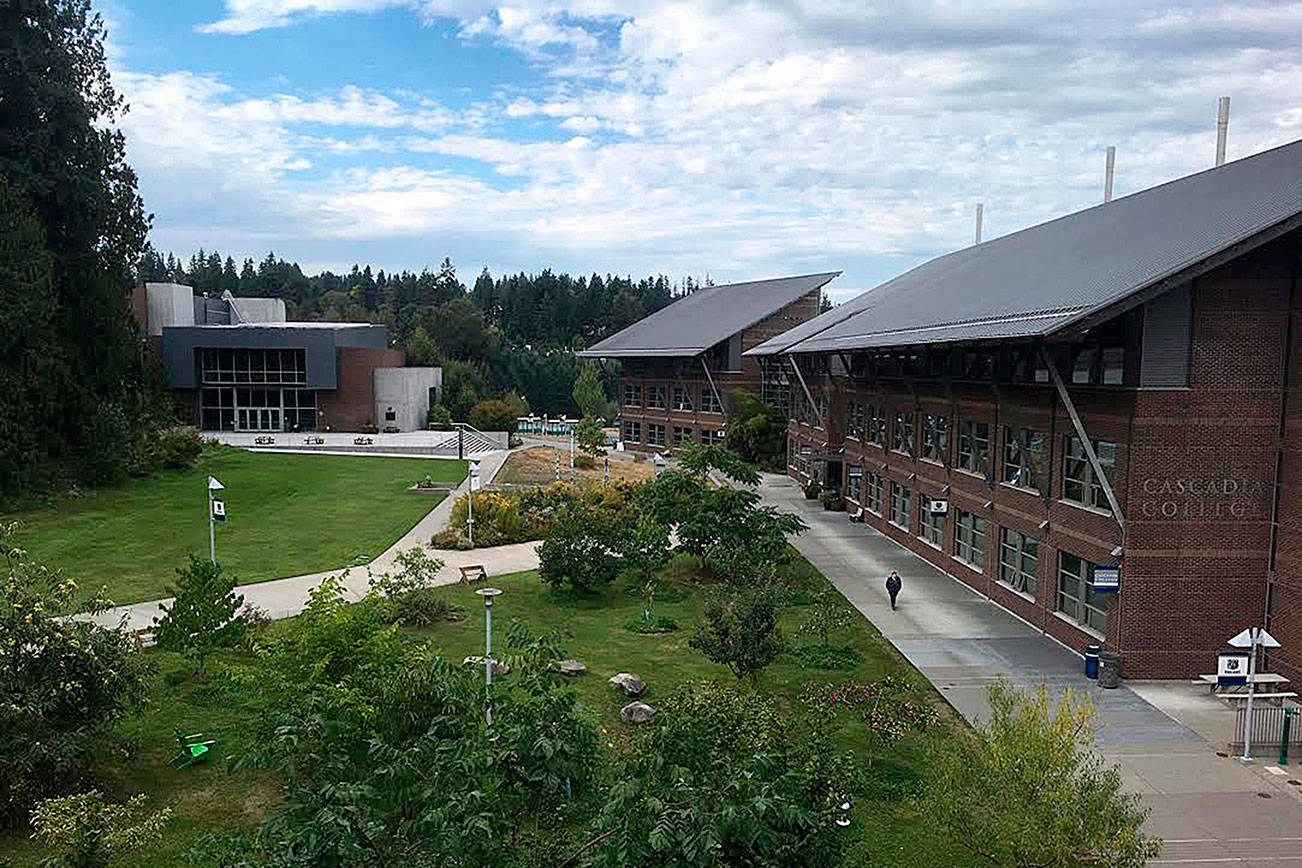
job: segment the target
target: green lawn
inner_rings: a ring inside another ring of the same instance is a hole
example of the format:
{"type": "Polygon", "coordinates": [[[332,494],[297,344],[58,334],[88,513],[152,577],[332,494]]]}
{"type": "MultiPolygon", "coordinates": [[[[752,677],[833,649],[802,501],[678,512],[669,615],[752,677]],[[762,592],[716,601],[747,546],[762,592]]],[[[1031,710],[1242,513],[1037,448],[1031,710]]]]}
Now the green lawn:
{"type": "Polygon", "coordinates": [[[455,482],[465,477],[465,462],[448,460],[254,453],[234,449],[207,447],[195,469],[165,472],[110,488],[90,490],[49,508],[33,509],[4,517],[21,522],[20,540],[34,559],[61,569],[84,589],[105,585],[115,603],[126,603],[159,598],[189,554],[206,556],[209,550],[205,481],[210,473],[223,483],[228,520],[217,525],[218,559],[242,584],[326,570],[374,558],[404,534],[439,501],[437,496],[407,492],[405,488],[428,474],[437,481],[455,482]]]}
{"type": "MultiPolygon", "coordinates": [[[[137,747],[128,760],[107,760],[101,770],[103,784],[116,798],[146,791],[154,804],[171,806],[175,813],[162,846],[133,860],[143,868],[180,864],[182,855],[208,830],[251,829],[278,801],[276,780],[262,773],[228,773],[217,765],[178,773],[165,765],[173,750],[171,728],[208,731],[220,739],[219,755],[245,751],[260,710],[247,699],[219,689],[215,678],[205,684],[186,678],[187,666],[177,654],[148,650],[159,667],[150,708],[123,723],[119,731],[137,747]]],[[[547,588],[533,572],[491,579],[503,592],[494,605],[495,642],[501,655],[509,622],[516,618],[536,633],[555,628],[563,632],[568,653],[586,662],[589,673],[568,682],[607,728],[625,729],[617,714],[629,700],[609,687],[606,679],[618,671],[635,671],[651,685],[645,700],[654,706],[664,702],[672,688],[688,679],[734,680],[726,669],[711,663],[686,644],[706,591],[694,584],[689,571],[679,570],[677,599],[658,602],[655,613],[676,618],[681,629],[669,634],[644,635],[628,632],[622,625],[641,610],[641,601],[624,579],[594,597],[579,598],[547,588]]],[[[846,864],[965,866],[971,864],[938,838],[908,806],[907,795],[915,789],[932,753],[960,724],[938,695],[933,693],[943,724],[929,734],[909,736],[886,756],[875,757],[871,771],[872,795],[854,806],[855,826],[862,841],[846,864]]],[[[786,655],[757,676],[754,690],[793,699],[811,682],[877,678],[893,672],[927,683],[856,611],[851,625],[833,636],[832,644],[853,646],[863,657],[851,670],[829,671],[805,668],[786,655]]],[[[452,659],[483,652],[483,602],[471,589],[453,586],[442,593],[466,609],[466,619],[413,632],[452,659]]],[[[16,868],[29,868],[47,853],[18,835],[0,836],[0,865],[8,858],[16,868]]],[[[850,714],[842,714],[841,743],[865,757],[863,722],[850,714]]],[[[797,604],[783,611],[782,628],[790,643],[814,642],[796,632],[810,610],[797,604]]],[[[814,589],[826,581],[799,557],[789,569],[814,589]]]]}

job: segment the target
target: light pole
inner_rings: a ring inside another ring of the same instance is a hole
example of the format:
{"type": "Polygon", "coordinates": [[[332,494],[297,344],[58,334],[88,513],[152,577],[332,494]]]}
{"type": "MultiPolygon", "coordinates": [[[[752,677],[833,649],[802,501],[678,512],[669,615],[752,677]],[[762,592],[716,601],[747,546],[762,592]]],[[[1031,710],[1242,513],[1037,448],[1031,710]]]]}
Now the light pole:
{"type": "Polygon", "coordinates": [[[208,513],[210,529],[210,558],[213,564],[216,564],[215,549],[215,520],[225,521],[225,516],[224,502],[214,499],[213,493],[224,489],[224,485],[210,475],[207,482],[208,513]]]}
{"type": "Polygon", "coordinates": [[[491,727],[492,722],[491,709],[491,693],[493,662],[492,653],[492,608],[493,598],[503,592],[499,589],[488,587],[484,587],[475,592],[484,598],[486,621],[485,646],[485,717],[486,727],[491,727]]]}

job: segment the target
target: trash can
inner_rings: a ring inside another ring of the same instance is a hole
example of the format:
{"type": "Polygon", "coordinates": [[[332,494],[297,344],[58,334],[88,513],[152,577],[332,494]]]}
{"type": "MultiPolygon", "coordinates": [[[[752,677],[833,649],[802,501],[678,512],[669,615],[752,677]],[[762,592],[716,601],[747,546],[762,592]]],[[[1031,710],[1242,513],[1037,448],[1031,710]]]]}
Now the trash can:
{"type": "Polygon", "coordinates": [[[1099,658],[1098,682],[1100,687],[1110,689],[1119,687],[1121,658],[1116,652],[1101,651],[1099,658]]]}
{"type": "Polygon", "coordinates": [[[1099,674],[1099,663],[1101,648],[1102,647],[1096,644],[1086,645],[1083,651],[1084,667],[1084,673],[1087,677],[1097,679],[1099,674]]]}

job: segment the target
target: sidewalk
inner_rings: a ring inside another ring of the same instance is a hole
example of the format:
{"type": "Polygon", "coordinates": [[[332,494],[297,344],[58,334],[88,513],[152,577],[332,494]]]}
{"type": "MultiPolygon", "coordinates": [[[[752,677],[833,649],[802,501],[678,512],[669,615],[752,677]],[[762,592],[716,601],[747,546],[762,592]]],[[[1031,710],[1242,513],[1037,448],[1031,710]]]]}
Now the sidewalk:
{"type": "MultiPolygon", "coordinates": [[[[445,562],[436,580],[439,585],[452,584],[460,580],[459,566],[482,563],[490,577],[538,568],[537,542],[524,543],[466,551],[428,549],[429,539],[448,525],[455,500],[468,491],[468,477],[395,543],[367,565],[343,565],[326,571],[238,586],[238,592],[244,595],[246,604],[265,609],[273,619],[291,617],[301,612],[311,591],[325,578],[350,569],[344,583],[348,594],[359,600],[368,590],[368,565],[371,573],[378,575],[392,568],[398,553],[416,546],[425,546],[432,556],[445,562]]],[[[161,603],[171,603],[171,598],[116,607],[91,618],[96,622],[108,626],[116,625],[124,615],[129,630],[149,629],[161,603]]],[[[504,450],[479,456],[481,479],[486,483],[493,479],[510,453],[504,450]]]]}
{"type": "MultiPolygon", "coordinates": [[[[1083,675],[1081,657],[870,528],[848,522],[845,514],[811,507],[795,482],[784,476],[766,475],[759,490],[766,502],[800,515],[810,526],[793,544],[923,673],[961,714],[975,722],[987,714],[986,686],[1001,675],[1024,689],[1046,682],[1052,691],[1070,687],[1091,694],[1100,715],[1099,752],[1120,766],[1124,785],[1141,794],[1152,809],[1148,828],[1167,842],[1163,853],[1152,865],[1225,865],[1256,868],[1302,867],[1302,796],[1281,777],[1266,772],[1267,760],[1247,765],[1215,755],[1225,744],[1213,745],[1144,697],[1177,706],[1184,694],[1173,686],[1142,684],[1139,692],[1126,685],[1105,691],[1083,675]],[[891,611],[883,582],[893,568],[905,578],[898,611],[891,611]]],[[[1204,708],[1197,721],[1208,719],[1204,708]]]]}

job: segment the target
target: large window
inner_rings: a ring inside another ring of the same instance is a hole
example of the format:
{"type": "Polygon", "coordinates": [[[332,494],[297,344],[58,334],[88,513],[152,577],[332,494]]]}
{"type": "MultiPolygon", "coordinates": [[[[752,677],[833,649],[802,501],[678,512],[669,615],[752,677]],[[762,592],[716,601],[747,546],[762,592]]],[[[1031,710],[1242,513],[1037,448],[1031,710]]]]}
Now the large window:
{"type": "Polygon", "coordinates": [[[866,475],[864,498],[864,505],[865,509],[879,516],[882,514],[883,496],[883,479],[879,474],[870,472],[866,475]]]}
{"type": "Polygon", "coordinates": [[[706,428],[701,430],[701,442],[708,445],[720,445],[724,443],[726,438],[724,431],[712,428],[706,428]]]}
{"type": "Polygon", "coordinates": [[[908,489],[892,481],[890,489],[890,521],[905,530],[910,530],[910,505],[911,495],[908,489]]]}
{"type": "Polygon", "coordinates": [[[1034,599],[1037,591],[1036,579],[1038,563],[1038,540],[1007,528],[1001,528],[1000,549],[999,580],[1019,592],[1027,594],[1034,599]]]}
{"type": "Polygon", "coordinates": [[[666,409],[666,386],[662,384],[656,384],[647,386],[647,392],[646,407],[656,409],[666,409]]]}
{"type": "Polygon", "coordinates": [[[702,386],[701,393],[701,412],[706,413],[719,414],[723,414],[723,408],[718,395],[714,388],[710,385],[702,386]]]}
{"type": "Polygon", "coordinates": [[[314,390],[258,386],[230,387],[218,387],[206,386],[200,390],[200,420],[203,430],[240,431],[311,431],[316,429],[316,394],[314,390]]]}
{"type": "Polygon", "coordinates": [[[640,383],[624,383],[623,406],[636,407],[641,405],[641,387],[640,383]]]}
{"type": "Polygon", "coordinates": [[[811,447],[807,444],[797,442],[789,439],[789,463],[791,467],[807,477],[811,472],[811,463],[809,457],[812,452],[811,447]]]}
{"type": "Polygon", "coordinates": [[[824,391],[820,390],[814,394],[814,416],[813,423],[815,427],[825,427],[827,418],[828,407],[827,398],[824,391]]]}
{"type": "Polygon", "coordinates": [[[673,409],[679,411],[691,411],[694,409],[693,396],[694,389],[692,387],[680,385],[673,386],[673,409]]]}
{"type": "Polygon", "coordinates": [[[919,537],[937,548],[941,547],[943,537],[944,513],[930,511],[930,499],[920,495],[918,499],[919,517],[919,537]]]}
{"type": "Polygon", "coordinates": [[[982,571],[985,560],[986,536],[986,520],[961,510],[957,512],[955,526],[955,557],[977,571],[982,571]]]}
{"type": "Polygon", "coordinates": [[[948,456],[948,419],[945,415],[926,414],[923,418],[923,428],[922,457],[929,460],[944,463],[948,456]]]}
{"type": "Polygon", "coordinates": [[[1047,485],[1047,437],[1044,432],[1018,426],[1004,426],[1004,455],[1002,480],[1014,486],[1040,491],[1043,485],[1047,485]]]}
{"type": "Polygon", "coordinates": [[[988,470],[990,427],[988,423],[964,419],[960,421],[958,445],[958,467],[985,476],[988,470]]]}
{"type": "Polygon", "coordinates": [[[202,348],[195,351],[199,354],[201,379],[204,384],[268,384],[301,385],[306,384],[306,350],[302,348],[202,348]]]}
{"type": "Polygon", "coordinates": [[[661,423],[648,423],[647,428],[647,444],[654,446],[664,446],[666,442],[666,426],[661,423]]]}
{"type": "Polygon", "coordinates": [[[892,450],[914,455],[915,442],[914,421],[914,415],[912,411],[896,411],[893,429],[892,450]]]}
{"type": "Polygon", "coordinates": [[[672,433],[672,445],[678,446],[694,442],[694,431],[691,427],[673,426],[672,433]]]}
{"type": "Polygon", "coordinates": [[[880,405],[870,405],[867,414],[867,426],[866,435],[868,442],[882,446],[886,445],[887,427],[887,409],[880,405]]]}
{"type": "Polygon", "coordinates": [[[633,443],[641,443],[641,425],[640,421],[634,420],[624,420],[622,424],[622,434],[625,441],[633,443]]]}
{"type": "MultiPolygon", "coordinates": [[[[1102,485],[1088,459],[1082,442],[1076,436],[1069,436],[1064,458],[1064,499],[1087,506],[1105,509],[1109,507],[1102,485]]],[[[1093,446],[1100,465],[1110,483],[1115,479],[1116,444],[1105,441],[1093,441],[1093,446]]]]}
{"type": "Polygon", "coordinates": [[[1085,627],[1105,634],[1107,627],[1107,595],[1096,594],[1093,587],[1093,578],[1095,565],[1079,557],[1060,551],[1056,608],[1063,615],[1085,627]]]}
{"type": "Polygon", "coordinates": [[[859,503],[862,497],[863,487],[863,470],[862,465],[855,463],[846,464],[846,497],[859,503]]]}
{"type": "Polygon", "coordinates": [[[1121,346],[1091,346],[1082,347],[1077,350],[1073,360],[1071,379],[1073,383],[1099,385],[1121,385],[1124,380],[1125,349],[1121,346]]]}
{"type": "Polygon", "coordinates": [[[862,402],[851,399],[846,402],[846,437],[864,440],[865,432],[866,418],[865,414],[866,408],[862,402]]]}

